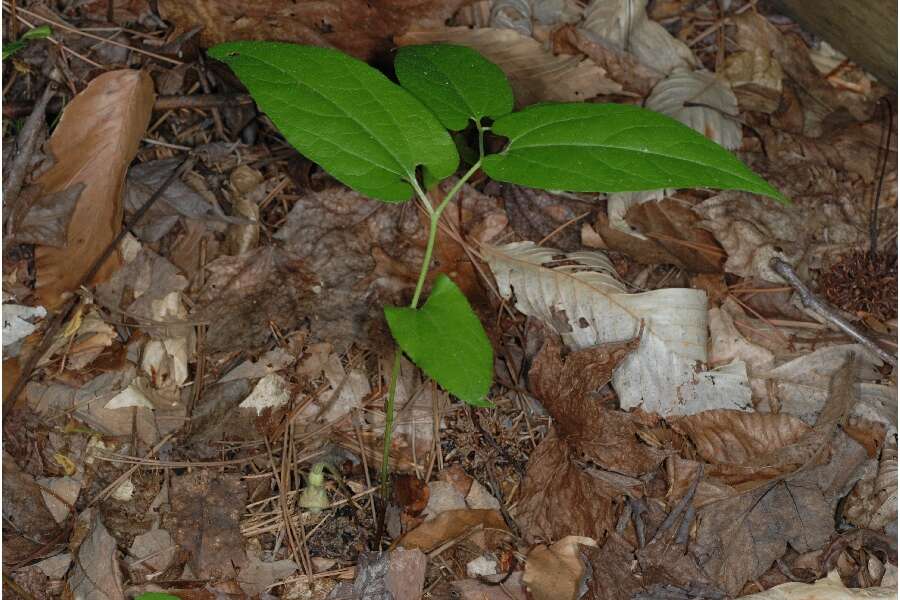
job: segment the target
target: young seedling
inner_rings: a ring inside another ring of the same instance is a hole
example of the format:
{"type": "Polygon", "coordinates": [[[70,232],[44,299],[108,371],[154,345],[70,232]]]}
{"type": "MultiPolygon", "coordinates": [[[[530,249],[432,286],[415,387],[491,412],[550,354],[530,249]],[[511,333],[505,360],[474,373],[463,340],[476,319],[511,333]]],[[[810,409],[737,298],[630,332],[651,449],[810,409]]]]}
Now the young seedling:
{"type": "MultiPolygon", "coordinates": [[[[397,204],[417,196],[430,221],[424,258],[409,307],[385,307],[386,321],[401,351],[448,392],[471,405],[492,407],[487,398],[493,379],[493,350],[477,316],[458,287],[445,274],[436,276],[427,299],[420,307],[441,214],[479,169],[495,180],[544,189],[584,192],[616,192],[695,187],[744,190],[787,202],[781,194],[724,149],[692,129],[661,114],[628,105],[576,103],[545,103],[514,112],[513,92],[502,70],[470,48],[451,45],[412,46],[398,50],[395,65],[399,85],[368,65],[336,50],[274,42],[230,42],[213,47],[208,53],[230,66],[290,144],[347,186],[374,199],[397,204]],[[460,157],[449,132],[465,130],[471,123],[477,137],[478,156],[438,202],[431,193],[437,183],[457,173],[460,157]],[[485,154],[484,135],[488,131],[509,140],[498,154],[485,154]]],[[[395,397],[401,354],[395,355],[385,407],[386,417],[381,479],[382,493],[386,494],[395,397]]]]}

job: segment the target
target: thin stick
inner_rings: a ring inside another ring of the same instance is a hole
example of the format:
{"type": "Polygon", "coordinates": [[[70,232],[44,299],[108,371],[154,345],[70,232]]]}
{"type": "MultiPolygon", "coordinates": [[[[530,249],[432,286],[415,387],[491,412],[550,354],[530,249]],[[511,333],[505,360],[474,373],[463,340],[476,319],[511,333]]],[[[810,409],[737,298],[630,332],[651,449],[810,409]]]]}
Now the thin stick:
{"type": "Polygon", "coordinates": [[[879,346],[863,332],[839,315],[835,309],[815,295],[801,280],[793,269],[791,265],[775,256],[770,262],[770,267],[790,284],[796,291],[804,307],[812,310],[834,326],[855,340],[886,363],[895,367],[899,366],[897,358],[879,346]]]}

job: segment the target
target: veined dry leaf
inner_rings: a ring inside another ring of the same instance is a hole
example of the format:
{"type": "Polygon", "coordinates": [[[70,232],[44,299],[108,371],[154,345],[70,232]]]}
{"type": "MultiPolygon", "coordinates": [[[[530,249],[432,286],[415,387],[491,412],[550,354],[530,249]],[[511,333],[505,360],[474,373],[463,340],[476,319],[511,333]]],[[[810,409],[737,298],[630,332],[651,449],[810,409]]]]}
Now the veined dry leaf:
{"type": "Polygon", "coordinates": [[[771,114],[778,109],[782,92],[782,81],[784,74],[780,64],[772,55],[771,50],[767,48],[756,47],[751,50],[731,53],[726,59],[721,75],[730,83],[740,106],[745,111],[758,111],[771,114]]]}
{"type": "Polygon", "coordinates": [[[645,108],[667,115],[698,131],[717,143],[730,150],[740,148],[742,140],[742,126],[739,121],[738,106],[736,97],[728,85],[717,79],[715,75],[707,71],[676,70],[665,79],[657,84],[646,101],[645,108]]]}
{"type": "Polygon", "coordinates": [[[596,541],[588,537],[574,536],[567,536],[548,546],[538,545],[527,554],[523,581],[533,600],[578,600],[587,592],[590,575],[587,558],[582,554],[580,546],[597,547],[596,541]]]}
{"type": "MultiPolygon", "coordinates": [[[[35,182],[45,194],[54,194],[80,184],[85,185],[69,222],[66,248],[39,246],[35,248],[37,277],[36,291],[41,303],[49,308],[57,307],[64,293],[73,291],[83,276],[120,231],[123,211],[122,194],[127,168],[137,151],[140,140],[146,130],[155,98],[152,81],[148,73],[128,69],[108,72],[97,77],[69,103],[49,142],[49,149],[57,162],[35,182]]],[[[112,257],[97,274],[94,281],[102,281],[109,277],[118,262],[112,257]]]]}
{"type": "Polygon", "coordinates": [[[648,18],[646,11],[647,0],[594,0],[584,13],[585,19],[580,28],[592,32],[618,50],[629,52],[645,65],[664,74],[668,74],[677,68],[692,68],[697,65],[697,61],[691,50],[682,42],[673,37],[660,24],[648,18]]]}
{"type": "Polygon", "coordinates": [[[643,321],[644,332],[638,350],[630,355],[615,373],[612,382],[623,408],[642,407],[645,411],[662,415],[689,414],[713,408],[749,408],[750,392],[743,363],[736,363],[718,371],[701,371],[706,358],[706,295],[700,290],[671,288],[640,294],[628,294],[607,257],[599,252],[562,253],[555,249],[538,247],[529,241],[497,247],[483,246],[482,253],[492,269],[502,296],[509,299],[515,293],[517,309],[552,326],[571,349],[582,349],[599,344],[629,339],[637,334],[643,321]]]}
{"type": "Polygon", "coordinates": [[[634,93],[641,97],[646,97],[657,83],[664,78],[664,74],[639,62],[634,56],[627,52],[618,49],[606,42],[596,33],[580,28],[567,32],[568,41],[606,71],[609,77],[623,86],[624,90],[634,93]]]}
{"type": "Polygon", "coordinates": [[[65,247],[67,243],[67,235],[68,227],[78,200],[85,186],[82,182],[55,193],[42,194],[37,187],[28,188],[41,195],[31,206],[18,224],[13,229],[13,235],[16,243],[29,243],[40,245],[59,247],[65,247]]]}
{"type": "Polygon", "coordinates": [[[438,43],[449,43],[471,47],[499,66],[507,74],[519,107],[546,101],[569,102],[585,101],[598,95],[619,93],[623,90],[619,84],[608,79],[603,69],[589,61],[573,56],[556,56],[545,50],[538,41],[510,29],[477,28],[456,27],[430,31],[412,31],[395,39],[399,46],[438,43]]]}

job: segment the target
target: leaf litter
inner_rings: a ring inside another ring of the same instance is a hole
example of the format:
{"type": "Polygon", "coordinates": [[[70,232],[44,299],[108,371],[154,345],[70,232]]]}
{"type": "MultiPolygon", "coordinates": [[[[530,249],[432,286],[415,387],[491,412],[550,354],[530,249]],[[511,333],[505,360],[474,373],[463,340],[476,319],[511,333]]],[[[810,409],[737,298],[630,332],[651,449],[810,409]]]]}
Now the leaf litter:
{"type": "Polygon", "coordinates": [[[896,372],[805,310],[769,262],[780,256],[848,319],[882,342],[896,335],[896,297],[883,292],[896,278],[896,172],[891,149],[883,175],[878,162],[886,131],[885,87],[821,43],[808,47],[798,26],[748,3],[614,2],[375,3],[363,10],[275,3],[143,2],[111,2],[115,33],[107,29],[105,3],[80,3],[61,12],[17,7],[20,19],[70,24],[6,62],[3,156],[28,162],[14,219],[4,224],[4,371],[8,387],[46,334],[50,337],[4,430],[4,591],[44,597],[132,597],[146,590],[188,597],[338,597],[355,592],[363,597],[564,598],[791,598],[896,594],[896,476],[896,372]],[[199,55],[212,42],[260,36],[340,48],[385,67],[392,46],[445,40],[477,48],[507,71],[520,106],[547,100],[637,103],[673,116],[729,148],[794,201],[789,208],[744,193],[664,190],[647,194],[558,194],[470,181],[439,236],[435,264],[472,298],[497,353],[494,410],[464,409],[404,360],[391,465],[397,482],[386,528],[399,547],[375,555],[375,495],[392,347],[377,304],[402,304],[412,289],[425,244],[416,207],[380,205],[346,189],[289,149],[252,106],[231,100],[240,90],[226,70],[199,55]],[[93,261],[180,164],[186,149],[196,150],[200,162],[170,184],[93,280],[77,288],[93,261]],[[324,462],[329,508],[315,515],[298,504],[316,462],[324,462]],[[48,328],[66,297],[75,304],[56,331],[48,328]],[[627,307],[613,323],[606,311],[583,312],[599,303],[627,307]],[[178,108],[151,111],[156,93],[178,108]],[[30,115],[23,138],[12,115],[30,115]],[[881,209],[871,235],[876,187],[881,209]]]}

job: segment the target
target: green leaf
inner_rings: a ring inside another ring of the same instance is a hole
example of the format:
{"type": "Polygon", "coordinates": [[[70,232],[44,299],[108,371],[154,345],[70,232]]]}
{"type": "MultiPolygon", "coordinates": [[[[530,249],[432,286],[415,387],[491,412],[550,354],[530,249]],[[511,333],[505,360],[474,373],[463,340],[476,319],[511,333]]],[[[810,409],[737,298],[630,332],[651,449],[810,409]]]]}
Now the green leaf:
{"type": "Polygon", "coordinates": [[[571,103],[567,104],[542,104],[499,118],[493,125],[492,132],[509,138],[509,144],[501,153],[485,157],[483,171],[494,179],[537,188],[587,192],[619,192],[669,188],[703,187],[741,190],[761,194],[787,204],[784,196],[723,148],[692,129],[664,115],[628,105],[571,103]]]}
{"type": "Polygon", "coordinates": [[[511,112],[513,108],[513,92],[503,71],[496,65],[471,48],[446,44],[408,46],[400,49],[395,62],[395,71],[400,84],[414,95],[434,113],[446,128],[455,131],[464,129],[471,118],[480,124],[482,117],[498,118],[511,112]]]}
{"type": "Polygon", "coordinates": [[[435,280],[430,297],[420,309],[385,307],[385,314],[392,334],[403,351],[427,374],[449,392],[471,405],[485,407],[494,406],[485,398],[491,386],[493,373],[493,349],[479,320],[472,310],[466,298],[456,285],[446,276],[441,274],[435,280]]]}
{"type": "Polygon", "coordinates": [[[4,60],[13,55],[25,47],[26,43],[23,41],[15,41],[13,42],[5,43],[2,47],[2,59],[4,60]]]}
{"type": "Polygon", "coordinates": [[[2,49],[2,59],[4,60],[13,55],[25,47],[27,40],[48,38],[53,33],[51,28],[47,25],[33,28],[23,33],[17,41],[3,44],[2,49]]]}
{"type": "Polygon", "coordinates": [[[176,596],[169,594],[157,592],[146,592],[137,596],[135,600],[180,600],[180,598],[176,596]]]}
{"type": "Polygon", "coordinates": [[[29,30],[22,34],[19,40],[43,39],[49,37],[53,33],[51,28],[47,24],[42,26],[36,27],[29,30]]]}
{"type": "Polygon", "coordinates": [[[412,195],[417,166],[423,165],[432,177],[444,179],[457,169],[459,158],[451,138],[432,113],[405,90],[365,63],[333,49],[272,42],[229,42],[210,48],[209,55],[229,65],[248,89],[261,109],[266,113],[292,145],[343,183],[365,195],[389,202],[406,202],[412,195]]]}

